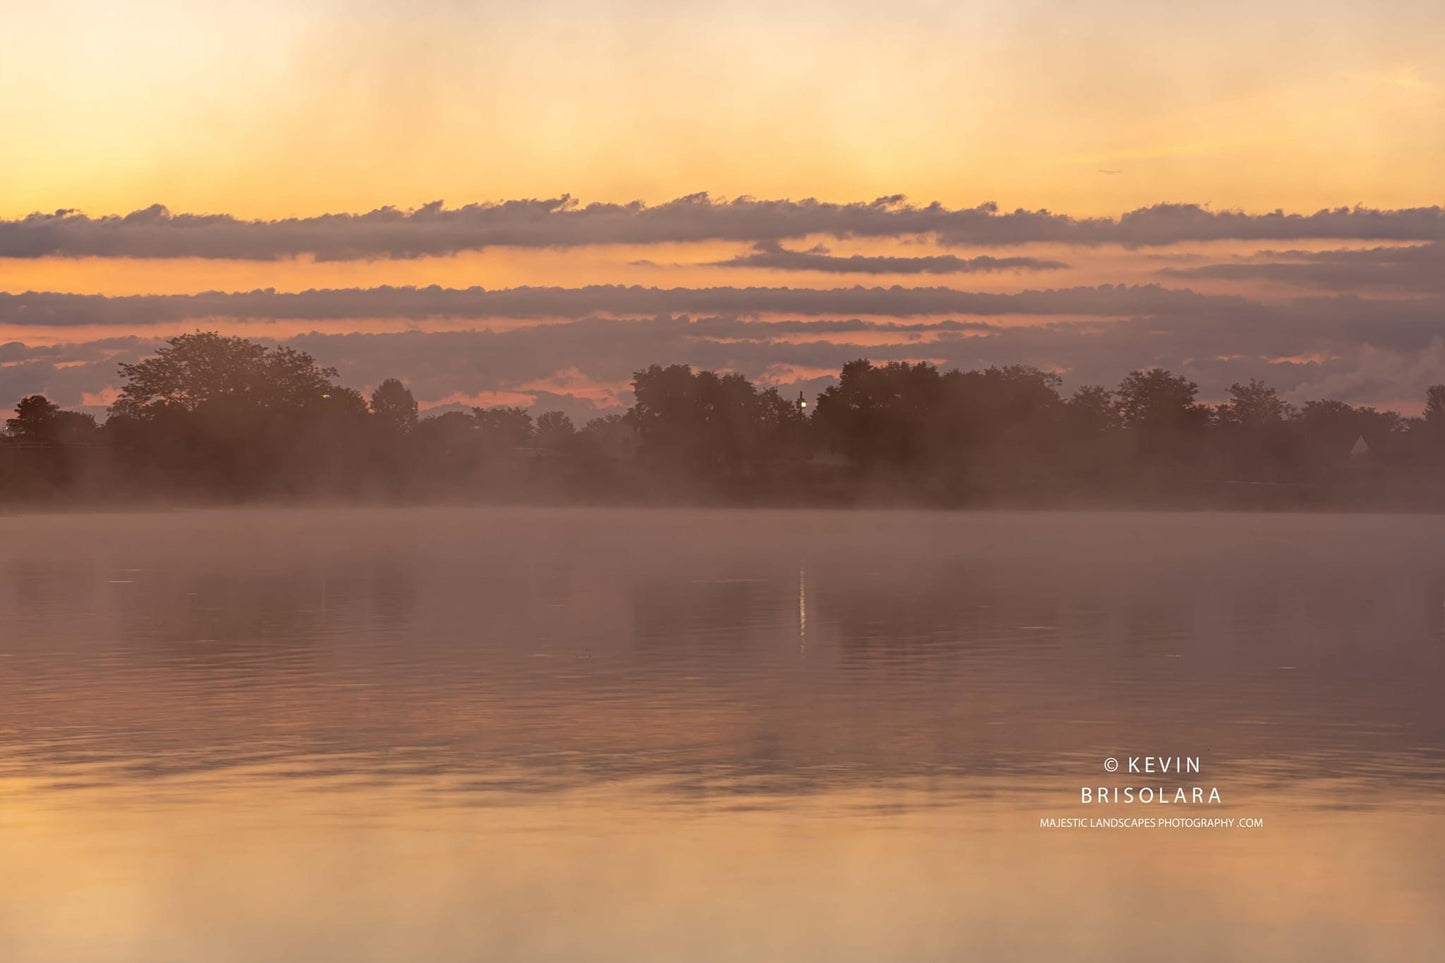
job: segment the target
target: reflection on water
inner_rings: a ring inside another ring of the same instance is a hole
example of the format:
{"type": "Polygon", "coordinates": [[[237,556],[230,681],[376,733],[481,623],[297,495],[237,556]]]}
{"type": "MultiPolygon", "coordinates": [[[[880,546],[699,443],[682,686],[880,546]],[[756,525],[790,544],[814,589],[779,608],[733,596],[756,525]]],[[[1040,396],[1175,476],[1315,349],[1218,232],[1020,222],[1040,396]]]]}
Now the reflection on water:
{"type": "Polygon", "coordinates": [[[1433,959],[1445,954],[1445,802],[1445,520],[1435,517],[440,510],[206,512],[0,518],[0,958],[19,961],[266,960],[1433,959]],[[1197,755],[1223,806],[1080,806],[1080,786],[1179,783],[1104,773],[1105,756],[1197,755]],[[1061,832],[1039,829],[1040,817],[1151,815],[1263,817],[1262,830],[1061,832]]]}

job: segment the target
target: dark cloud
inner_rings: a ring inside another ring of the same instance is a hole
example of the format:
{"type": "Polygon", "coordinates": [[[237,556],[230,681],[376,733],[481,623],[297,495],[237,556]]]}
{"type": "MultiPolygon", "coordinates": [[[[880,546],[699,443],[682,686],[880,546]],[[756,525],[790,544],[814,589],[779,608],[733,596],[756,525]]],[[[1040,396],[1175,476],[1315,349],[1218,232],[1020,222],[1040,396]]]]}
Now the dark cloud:
{"type": "Polygon", "coordinates": [[[1221,336],[1214,326],[1179,318],[1141,318],[1105,324],[1057,323],[1021,326],[957,323],[900,325],[854,320],[820,331],[813,322],[761,323],[729,318],[660,318],[625,321],[588,320],[498,332],[307,335],[294,341],[359,383],[371,384],[397,374],[416,384],[420,397],[434,398],[486,389],[511,389],[547,380],[559,370],[574,370],[601,383],[625,383],[637,368],[654,361],[739,371],[755,379],[786,369],[835,371],[845,362],[862,356],[880,360],[930,360],[965,368],[1026,362],[1063,371],[1069,389],[1087,383],[1114,384],[1130,370],[1158,365],[1184,373],[1198,381],[1205,398],[1221,399],[1230,384],[1257,376],[1298,398],[1334,397],[1357,403],[1383,403],[1422,398],[1426,385],[1445,382],[1445,344],[1440,327],[1416,340],[1381,338],[1377,344],[1361,343],[1346,326],[1241,327],[1221,336]],[[868,334],[868,345],[849,343],[845,333],[868,334]]]}
{"type": "Polygon", "coordinates": [[[124,337],[73,344],[35,346],[19,342],[0,343],[0,408],[11,406],[25,395],[41,393],[71,408],[77,408],[99,416],[104,416],[104,404],[87,404],[86,395],[97,393],[116,383],[116,365],[118,361],[133,360],[154,350],[160,343],[155,339],[124,337]]]}
{"type": "Polygon", "coordinates": [[[0,257],[91,257],[272,259],[308,254],[321,259],[407,258],[448,254],[492,246],[555,247],[620,243],[637,244],[714,240],[774,242],[817,234],[877,239],[930,234],[946,244],[1000,246],[1039,242],[1086,244],[1164,245],[1185,241],[1233,239],[1256,240],[1339,239],[1445,241],[1445,210],[1438,206],[1396,210],[1337,208],[1306,214],[1216,211],[1194,204],[1162,204],[1129,212],[1117,218],[1076,218],[1043,210],[1002,212],[994,203],[955,209],[936,203],[918,207],[895,195],[869,202],[835,203],[813,200],[714,199],[700,193],[659,204],[578,204],[572,198],[528,199],[446,208],[439,201],[408,212],[388,207],[361,214],[336,214],[266,221],[244,220],[223,214],[173,214],[159,204],[124,216],[90,217],[70,209],[0,221],[0,257]]]}
{"type": "MultiPolygon", "coordinates": [[[[618,286],[513,288],[504,290],[389,287],[280,293],[272,291],[114,297],[55,293],[0,294],[0,323],[46,327],[82,325],[140,326],[150,322],[194,322],[202,326],[216,319],[313,321],[336,328],[366,318],[408,321],[443,318],[461,321],[493,319],[535,320],[610,317],[711,316],[741,319],[766,315],[793,315],[795,324],[825,337],[837,320],[867,316],[902,319],[953,315],[1002,318],[1144,319],[1164,330],[1190,330],[1220,354],[1247,353],[1252,346],[1277,354],[1291,354],[1311,338],[1397,349],[1422,348],[1445,329],[1445,297],[1371,298],[1347,295],[1301,297],[1282,302],[1261,302],[1234,295],[1200,293],[1157,286],[1103,285],[1010,293],[978,293],[937,287],[763,288],[668,289],[618,286]]],[[[1140,335],[1157,339],[1158,329],[1140,335]]],[[[652,356],[639,345],[638,357],[652,356]]]]}
{"type": "Polygon", "coordinates": [[[1227,295],[1206,295],[1154,285],[1106,285],[1008,293],[980,293],[941,287],[854,287],[823,289],[784,287],[665,288],[613,285],[576,287],[522,287],[505,289],[420,287],[321,289],[290,293],[267,290],[231,293],[113,296],[48,292],[0,293],[0,323],[48,326],[91,325],[137,325],[209,319],[347,321],[364,318],[422,319],[524,319],[579,318],[595,315],[718,314],[741,315],[767,313],[819,316],[874,315],[892,317],[950,314],[975,315],[1060,315],[1117,316],[1174,311],[1236,311],[1246,309],[1250,302],[1227,295]]]}
{"type": "Polygon", "coordinates": [[[1366,250],[1354,250],[1261,252],[1249,260],[1161,270],[1161,274],[1172,277],[1235,280],[1261,280],[1329,290],[1396,290],[1405,292],[1445,294],[1445,243],[1401,247],[1379,247],[1366,250]]]}
{"type": "Polygon", "coordinates": [[[790,250],[775,242],[758,242],[751,252],[715,263],[711,266],[759,268],[792,271],[810,271],[844,274],[944,274],[1057,269],[1067,267],[1064,262],[1028,257],[1006,257],[980,256],[964,258],[952,255],[912,256],[868,256],[864,255],[836,256],[821,247],[806,251],[790,250]]]}

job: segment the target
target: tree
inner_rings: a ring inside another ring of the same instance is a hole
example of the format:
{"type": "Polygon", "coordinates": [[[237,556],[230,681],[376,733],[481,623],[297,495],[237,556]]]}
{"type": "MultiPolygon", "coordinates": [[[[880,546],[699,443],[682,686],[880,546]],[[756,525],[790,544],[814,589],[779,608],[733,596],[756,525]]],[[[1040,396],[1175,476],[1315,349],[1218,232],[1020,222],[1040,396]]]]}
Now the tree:
{"type": "Polygon", "coordinates": [[[223,406],[231,410],[296,410],[319,404],[341,389],[332,382],[338,372],[333,368],[320,367],[309,354],[280,346],[269,347],[241,338],[200,331],[171,338],[153,357],[134,364],[120,364],[120,374],[125,381],[111,414],[142,419],[152,418],[164,408],[195,412],[210,406],[223,406]]]}
{"type": "Polygon", "coordinates": [[[408,434],[416,428],[418,421],[418,404],[410,391],[399,379],[387,378],[372,393],[370,401],[370,410],[376,421],[386,429],[399,434],[408,434]]]}
{"type": "Polygon", "coordinates": [[[642,456],[656,467],[666,467],[710,479],[757,473],[772,456],[796,450],[802,414],[775,389],[760,390],[741,374],[693,370],[689,365],[651,366],[635,373],[632,384],[636,401],[626,415],[627,422],[636,430],[642,456]]]}
{"type": "Polygon", "coordinates": [[[480,435],[477,422],[470,412],[448,411],[420,419],[411,441],[416,451],[416,459],[422,475],[438,481],[456,481],[470,477],[480,463],[480,435]]]}
{"type": "Polygon", "coordinates": [[[124,383],[106,428],[140,485],[140,472],[158,469],[166,480],[240,496],[263,490],[286,491],[319,487],[350,488],[357,484],[366,455],[366,401],[356,390],[335,383],[336,369],[319,366],[308,353],[209,332],[196,332],[169,339],[153,357],[120,368],[124,383]]]}
{"type": "Polygon", "coordinates": [[[1097,435],[1118,429],[1121,425],[1119,406],[1112,391],[1102,386],[1088,385],[1077,389],[1066,403],[1066,412],[1071,431],[1075,435],[1097,435]]]}
{"type": "MultiPolygon", "coordinates": [[[[1145,371],[1135,370],[1126,376],[1115,391],[1121,424],[1130,438],[1137,464],[1165,470],[1165,474],[1197,470],[1202,457],[1202,438],[1211,418],[1209,408],[1194,401],[1198,387],[1193,381],[1160,368],[1145,371]]],[[[1164,475],[1155,479],[1163,484],[1164,475]]]]}
{"type": "Polygon", "coordinates": [[[1426,392],[1426,404],[1424,412],[1424,421],[1434,430],[1445,433],[1445,384],[1437,384],[1429,387],[1426,392]]]}
{"type": "Polygon", "coordinates": [[[0,497],[47,497],[66,490],[149,495],[168,491],[236,499],[306,493],[520,497],[543,493],[604,497],[681,492],[759,499],[847,500],[874,490],[932,504],[1041,504],[1051,499],[1135,496],[1275,505],[1284,498],[1310,505],[1343,495],[1441,506],[1440,468],[1445,465],[1445,384],[1426,390],[1424,416],[1412,418],[1337,401],[1311,401],[1297,411],[1259,380],[1233,384],[1217,410],[1198,403],[1193,381],[1159,368],[1129,372],[1115,392],[1089,385],[1062,399],[1059,375],[1024,364],[946,371],[927,363],[850,361],[813,408],[737,373],[655,364],[633,373],[635,402],[627,412],[590,420],[580,432],[562,410],[533,417],[522,407],[472,408],[419,419],[416,400],[400,379],[385,379],[365,398],[304,352],[203,332],[171,338],[152,358],[122,366],[125,385],[104,427],[37,394],[22,398],[0,437],[0,497]],[[844,454],[853,467],[810,456],[819,443],[844,454]]]}
{"type": "Polygon", "coordinates": [[[540,447],[552,450],[563,450],[570,444],[576,433],[575,427],[571,419],[563,412],[554,410],[545,412],[537,418],[536,427],[537,442],[540,447]]]}
{"type": "Polygon", "coordinates": [[[1256,379],[1252,379],[1246,384],[1235,383],[1228,390],[1229,400],[1217,407],[1215,416],[1217,429],[1214,448],[1222,459],[1220,464],[1233,478],[1261,481],[1279,481],[1289,476],[1291,468],[1298,461],[1297,436],[1291,424],[1297,413],[1293,407],[1281,399],[1275,389],[1256,379]]]}
{"type": "Polygon", "coordinates": [[[1198,387],[1193,381],[1160,368],[1154,368],[1147,371],[1133,371],[1123,379],[1115,393],[1118,403],[1120,418],[1124,427],[1149,431],[1177,431],[1200,427],[1207,423],[1208,410],[1194,402],[1198,387]]]}
{"type": "Polygon", "coordinates": [[[630,460],[635,454],[639,446],[637,431],[626,415],[614,413],[604,416],[590,419],[580,433],[588,449],[600,456],[615,460],[630,460]]]}
{"type": "Polygon", "coordinates": [[[513,448],[525,446],[531,439],[534,430],[531,416],[524,407],[500,406],[487,409],[476,407],[472,408],[472,416],[483,442],[492,447],[513,448]]]}
{"type": "Polygon", "coordinates": [[[808,430],[810,424],[805,408],[800,405],[801,392],[797,401],[785,398],[777,387],[773,386],[758,392],[758,412],[761,442],[765,449],[761,454],[769,459],[795,460],[807,457],[810,449],[808,430]]]}
{"type": "Polygon", "coordinates": [[[1240,429],[1261,430],[1277,426],[1294,417],[1295,412],[1292,406],[1282,400],[1275,389],[1256,379],[1252,379],[1246,384],[1235,383],[1229,389],[1229,401],[1219,406],[1215,414],[1221,426],[1240,429]]]}
{"type": "Polygon", "coordinates": [[[1044,436],[1062,412],[1062,403],[1057,391],[1062,379],[1056,374],[1025,365],[1010,365],[969,372],[951,371],[942,376],[944,388],[943,409],[933,415],[934,420],[950,423],[955,427],[949,434],[954,440],[969,444],[990,444],[1006,437],[1014,441],[1044,436]]]}
{"type": "Polygon", "coordinates": [[[921,462],[931,449],[929,435],[935,428],[930,424],[944,393],[942,376],[934,366],[924,363],[893,362],[876,366],[864,358],[844,364],[837,384],[821,393],[813,419],[822,440],[861,467],[905,467],[921,462]]]}
{"type": "Polygon", "coordinates": [[[1337,400],[1305,402],[1293,424],[1293,431],[1308,454],[1317,462],[1346,462],[1357,439],[1363,438],[1374,456],[1388,452],[1396,438],[1407,429],[1407,422],[1395,412],[1383,412],[1367,407],[1355,407],[1337,400]]]}
{"type": "Polygon", "coordinates": [[[94,417],[88,414],[63,410],[44,396],[38,394],[23,398],[16,406],[16,416],[6,420],[6,432],[18,441],[46,444],[84,441],[97,429],[94,417]]]}
{"type": "Polygon", "coordinates": [[[49,440],[54,419],[61,409],[43,395],[36,394],[24,398],[15,406],[16,416],[5,421],[7,433],[18,440],[38,443],[49,440]]]}

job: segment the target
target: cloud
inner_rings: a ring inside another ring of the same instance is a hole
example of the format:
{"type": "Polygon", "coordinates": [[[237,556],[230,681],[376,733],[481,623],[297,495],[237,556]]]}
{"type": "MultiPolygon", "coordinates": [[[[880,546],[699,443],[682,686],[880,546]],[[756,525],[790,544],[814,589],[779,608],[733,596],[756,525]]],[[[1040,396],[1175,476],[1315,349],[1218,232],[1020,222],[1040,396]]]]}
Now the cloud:
{"type": "Polygon", "coordinates": [[[719,314],[747,315],[765,313],[823,316],[1019,315],[1058,315],[1119,316],[1180,310],[1225,312],[1246,309],[1250,302],[1230,295],[1206,295],[1154,285],[1105,285],[1004,293],[971,292],[944,287],[845,287],[841,288],[753,287],[665,288],[617,285],[593,285],[580,287],[522,287],[502,289],[389,286],[370,288],[318,289],[292,293],[263,289],[250,292],[114,296],[50,292],[0,293],[0,323],[37,326],[138,325],[207,319],[348,321],[362,318],[429,319],[530,319],[579,318],[596,315],[719,314]]]}
{"type": "Polygon", "coordinates": [[[523,199],[446,208],[440,200],[408,212],[387,206],[362,214],[340,213],[265,221],[240,219],[230,215],[172,213],[160,204],[120,216],[91,217],[70,209],[0,221],[0,258],[63,257],[202,258],[265,260],[307,255],[323,260],[413,258],[500,246],[543,247],[707,241],[776,242],[816,235],[852,238],[894,238],[926,234],[950,245],[1006,246],[1038,242],[1156,246],[1185,241],[1339,239],[1390,241],[1445,241],[1445,210],[1438,206],[1391,210],[1358,207],[1328,209],[1310,213],[1215,211],[1196,204],[1160,204],[1128,212],[1117,218],[1077,218],[1044,210],[1003,212],[992,202],[969,208],[909,204],[901,195],[850,203],[803,200],[716,199],[699,193],[659,204],[577,203],[573,198],[523,199]]]}
{"type": "Polygon", "coordinates": [[[1232,280],[1260,280],[1330,290],[1394,290],[1416,293],[1445,294],[1445,243],[1400,247],[1378,247],[1365,250],[1353,250],[1260,252],[1248,261],[1162,269],[1160,274],[1174,278],[1232,280]]]}
{"type": "Polygon", "coordinates": [[[723,261],[713,262],[712,266],[759,268],[792,271],[813,271],[829,273],[885,274],[943,274],[1056,269],[1067,267],[1064,262],[1028,257],[1006,257],[980,256],[964,258],[953,255],[916,256],[911,257],[854,255],[848,256],[834,256],[821,247],[806,251],[789,250],[774,242],[758,242],[750,252],[723,261]]]}
{"type": "Polygon", "coordinates": [[[1432,385],[1445,383],[1445,338],[1435,337],[1424,350],[1411,352],[1393,351],[1362,345],[1352,355],[1333,364],[1320,366],[1294,390],[1300,398],[1332,398],[1387,405],[1397,402],[1422,399],[1426,388],[1432,385]]]}
{"type": "MultiPolygon", "coordinates": [[[[1247,353],[1251,345],[1276,356],[1296,355],[1318,340],[1405,350],[1424,348],[1445,324],[1445,297],[1365,298],[1350,294],[1301,297],[1282,302],[1262,302],[1231,294],[1207,294],[1152,285],[1107,285],[1001,293],[979,293],[939,287],[861,287],[821,289],[778,287],[661,288],[602,285],[577,288],[466,289],[389,287],[280,293],[266,290],[231,294],[108,296],[37,292],[0,295],[0,322],[15,327],[117,326],[134,328],[154,322],[211,324],[221,318],[245,321],[296,320],[338,328],[354,326],[356,319],[390,319],[402,323],[445,318],[460,324],[496,319],[535,321],[696,316],[742,320],[771,316],[790,317],[791,335],[819,334],[865,323],[859,318],[932,319],[947,317],[1015,319],[1024,328],[1041,318],[1102,322],[1142,319],[1153,327],[1138,336],[1156,342],[1162,333],[1190,333],[1219,354],[1247,353]]],[[[639,344],[633,358],[654,357],[645,344],[639,344]]],[[[977,324],[955,318],[950,324],[977,324]]]]}
{"type": "Polygon", "coordinates": [[[578,406],[607,407],[598,386],[624,387],[635,370],[654,361],[741,372],[751,378],[815,391],[823,372],[836,372],[844,362],[863,356],[882,361],[932,358],[947,366],[971,368],[1024,362],[1063,372],[1069,389],[1086,383],[1115,384],[1127,371],[1158,365],[1187,374],[1199,383],[1204,398],[1221,399],[1231,383],[1259,377],[1297,400],[1330,396],[1355,403],[1397,403],[1402,399],[1422,399],[1426,385],[1445,381],[1438,326],[1417,344],[1386,339],[1364,344],[1345,328],[1300,326],[1278,330],[1247,328],[1221,336],[1213,326],[1180,319],[1143,318],[1098,325],[1067,323],[1007,327],[987,324],[847,322],[846,334],[865,330],[881,338],[865,348],[848,342],[840,329],[817,330],[815,337],[798,337],[812,326],[807,322],[764,323],[728,318],[663,317],[622,321],[591,319],[505,331],[377,334],[310,334],[290,342],[337,366],[348,381],[370,385],[388,376],[402,376],[426,399],[486,388],[534,391],[549,384],[555,393],[538,407],[557,407],[556,398],[571,397],[578,406]],[[922,345],[911,336],[928,335],[922,345]]]}
{"type": "Polygon", "coordinates": [[[151,352],[160,343],[154,340],[126,337],[73,344],[36,346],[15,342],[0,344],[0,409],[10,406],[28,394],[41,393],[66,406],[87,408],[96,414],[103,414],[103,398],[117,383],[117,362],[134,359],[151,352]]]}

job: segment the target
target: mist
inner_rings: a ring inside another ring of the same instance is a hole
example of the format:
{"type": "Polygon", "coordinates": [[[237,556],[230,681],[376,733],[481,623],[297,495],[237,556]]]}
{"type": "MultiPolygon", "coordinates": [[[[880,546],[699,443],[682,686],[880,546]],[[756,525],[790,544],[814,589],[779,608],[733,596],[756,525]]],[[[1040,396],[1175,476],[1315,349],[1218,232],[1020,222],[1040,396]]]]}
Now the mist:
{"type": "Polygon", "coordinates": [[[34,394],[20,400],[0,442],[0,497],[8,504],[238,503],[295,500],[418,503],[430,502],[999,507],[1445,508],[1445,384],[1430,387],[1419,418],[1325,399],[1292,405],[1264,382],[1235,383],[1222,404],[1201,403],[1195,382],[1161,368],[1133,371],[1114,387],[1085,386],[1064,397],[1059,376],[1025,364],[947,371],[927,362],[848,362],[831,385],[811,398],[754,383],[741,374],[650,363],[634,371],[631,407],[578,425],[567,413],[510,406],[457,408],[421,417],[413,393],[398,379],[386,379],[365,397],[303,351],[205,332],[174,337],[152,357],[119,366],[124,385],[103,424],[34,394]]]}

